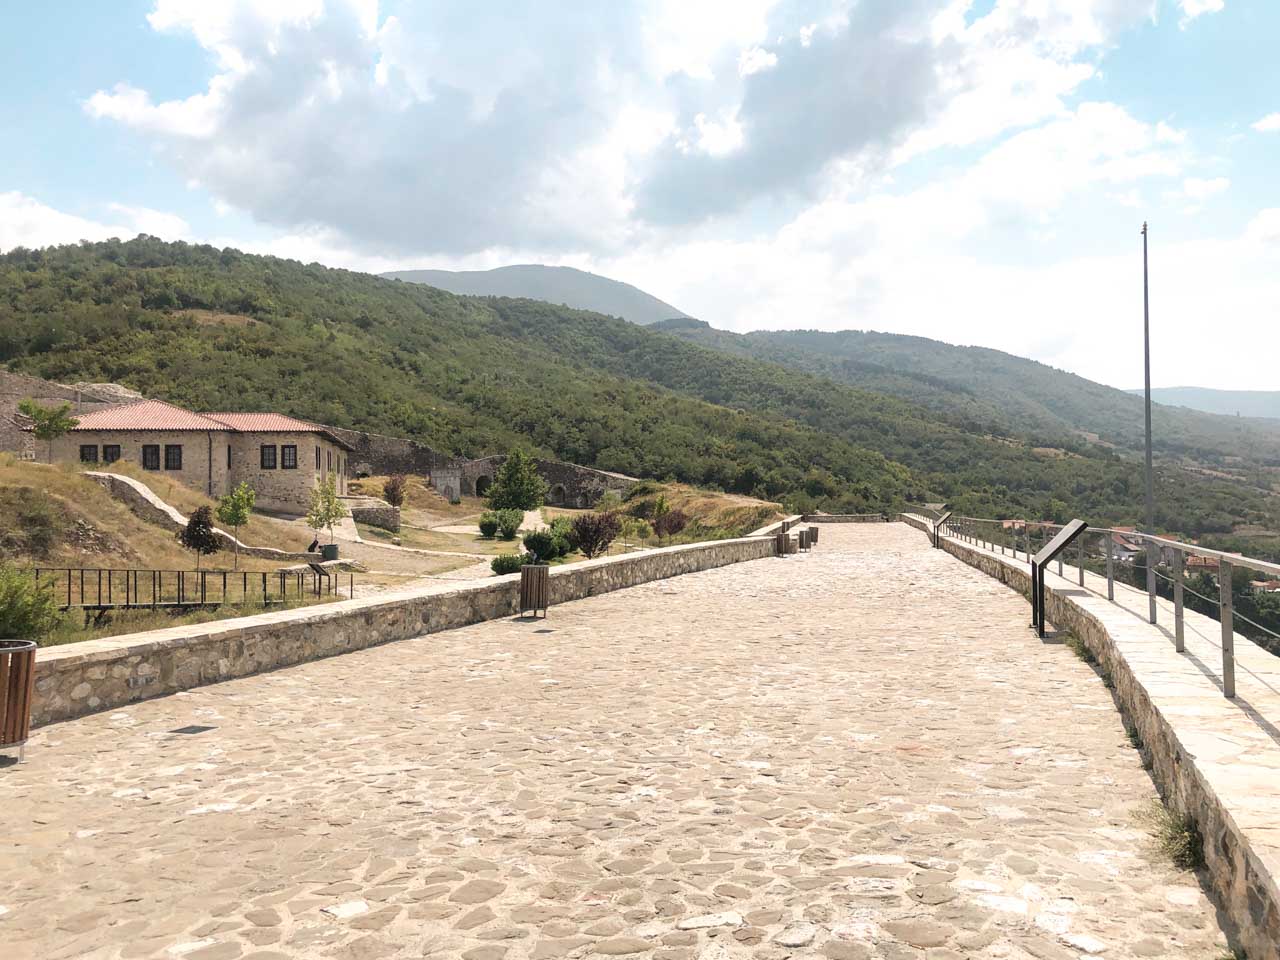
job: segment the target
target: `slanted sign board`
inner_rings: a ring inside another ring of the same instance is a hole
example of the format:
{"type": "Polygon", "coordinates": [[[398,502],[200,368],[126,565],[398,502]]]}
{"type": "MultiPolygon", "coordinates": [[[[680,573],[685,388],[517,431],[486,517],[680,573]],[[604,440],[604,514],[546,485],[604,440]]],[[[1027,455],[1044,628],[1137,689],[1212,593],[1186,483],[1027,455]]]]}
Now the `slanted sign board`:
{"type": "Polygon", "coordinates": [[[1042,639],[1045,635],[1044,569],[1058,554],[1087,529],[1087,524],[1076,518],[1069,523],[1047,544],[1031,560],[1032,602],[1033,625],[1042,639]]]}

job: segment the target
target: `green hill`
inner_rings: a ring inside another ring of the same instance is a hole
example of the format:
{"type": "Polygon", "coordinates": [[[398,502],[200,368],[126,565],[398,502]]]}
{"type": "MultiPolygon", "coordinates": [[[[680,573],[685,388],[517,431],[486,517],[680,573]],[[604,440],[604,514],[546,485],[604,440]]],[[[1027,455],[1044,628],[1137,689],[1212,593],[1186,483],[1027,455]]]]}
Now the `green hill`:
{"type": "MultiPolygon", "coordinates": [[[[459,297],[431,287],[289,261],[142,237],[0,255],[0,360],[17,370],[65,381],[117,382],[196,409],[276,410],[327,423],[413,437],[439,449],[473,457],[525,444],[538,454],[636,475],[665,478],[827,510],[892,509],[909,500],[948,499],[966,513],[1132,521],[1141,499],[1138,462],[1085,442],[1070,452],[1025,440],[995,439],[921,405],[750,356],[737,356],[647,327],[533,300],[459,297]]],[[[1159,479],[1163,525],[1190,533],[1271,522],[1271,503],[1258,490],[1168,466],[1159,479]]]]}
{"type": "MultiPolygon", "coordinates": [[[[1152,388],[1152,395],[1155,402],[1169,406],[1185,407],[1193,410],[1233,417],[1280,419],[1280,391],[1225,390],[1188,386],[1162,388],[1152,388]]],[[[1141,396],[1144,391],[1140,388],[1126,392],[1141,396]]]]}
{"type": "MultiPolygon", "coordinates": [[[[656,328],[727,353],[779,363],[919,404],[967,430],[992,433],[1075,449],[1097,441],[1130,451],[1140,451],[1144,443],[1144,416],[1142,398],[1037,362],[988,348],[957,346],[924,338],[867,331],[764,331],[740,334],[717,330],[700,321],[684,319],[660,323],[656,328]]],[[[1223,468],[1242,459],[1259,466],[1280,467],[1280,424],[1162,406],[1153,410],[1153,444],[1160,453],[1223,468]]]]}
{"type": "Polygon", "coordinates": [[[381,275],[387,278],[430,285],[456,294],[534,299],[617,317],[642,325],[688,316],[676,308],[629,284],[572,268],[537,265],[512,265],[484,271],[413,270],[389,272],[381,275]]]}

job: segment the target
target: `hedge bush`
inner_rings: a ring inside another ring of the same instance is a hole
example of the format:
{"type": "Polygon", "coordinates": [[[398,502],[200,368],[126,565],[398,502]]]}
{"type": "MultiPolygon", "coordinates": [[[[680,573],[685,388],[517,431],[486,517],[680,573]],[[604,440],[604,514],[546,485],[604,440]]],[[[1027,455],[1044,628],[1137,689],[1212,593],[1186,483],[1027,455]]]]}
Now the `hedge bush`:
{"type": "Polygon", "coordinates": [[[56,600],[53,595],[51,582],[37,584],[33,576],[9,563],[0,563],[0,639],[39,640],[51,632],[61,619],[56,600]]]}
{"type": "Polygon", "coordinates": [[[479,521],[479,527],[482,537],[488,539],[492,539],[498,531],[499,525],[498,517],[494,511],[487,511],[481,514],[479,521]]]}
{"type": "Polygon", "coordinates": [[[500,554],[491,561],[491,570],[498,575],[504,575],[518,572],[523,565],[532,562],[532,558],[525,554],[516,554],[500,554]]]}
{"type": "Polygon", "coordinates": [[[555,536],[549,528],[542,528],[526,533],[523,538],[523,543],[526,551],[535,556],[543,563],[561,556],[555,536]]]}
{"type": "Polygon", "coordinates": [[[497,522],[498,535],[504,540],[513,540],[517,535],[525,513],[518,509],[502,509],[494,512],[497,522]]]}

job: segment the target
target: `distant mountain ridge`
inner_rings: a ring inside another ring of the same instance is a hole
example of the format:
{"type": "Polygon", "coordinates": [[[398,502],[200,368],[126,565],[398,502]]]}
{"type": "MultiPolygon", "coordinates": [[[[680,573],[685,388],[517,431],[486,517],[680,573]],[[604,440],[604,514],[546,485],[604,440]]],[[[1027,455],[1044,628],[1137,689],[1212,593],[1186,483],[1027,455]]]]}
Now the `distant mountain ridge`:
{"type": "Polygon", "coordinates": [[[484,271],[452,271],[428,269],[386,272],[381,277],[429,285],[460,295],[493,296],[533,299],[617,317],[642,325],[688,317],[685,312],[629,284],[570,267],[528,264],[506,266],[484,271]]]}
{"type": "MultiPolygon", "coordinates": [[[[1171,406],[1178,406],[1209,413],[1232,416],[1280,419],[1280,391],[1262,391],[1228,390],[1187,386],[1152,388],[1152,397],[1155,402],[1171,406]]],[[[1126,391],[1141,396],[1144,391],[1140,388],[1126,391]]]]}

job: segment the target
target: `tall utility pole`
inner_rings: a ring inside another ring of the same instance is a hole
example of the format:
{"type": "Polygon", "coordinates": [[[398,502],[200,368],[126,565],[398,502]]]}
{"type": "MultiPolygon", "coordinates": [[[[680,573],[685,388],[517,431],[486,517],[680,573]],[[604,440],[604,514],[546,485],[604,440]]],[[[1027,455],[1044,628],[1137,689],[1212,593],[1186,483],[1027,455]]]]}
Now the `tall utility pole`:
{"type": "MultiPolygon", "coordinates": [[[[1143,248],[1144,311],[1144,364],[1145,386],[1145,524],[1147,533],[1154,535],[1154,511],[1150,354],[1148,255],[1148,226],[1145,221],[1142,228],[1143,248]]],[[[1155,562],[1160,553],[1148,543],[1147,556],[1147,583],[1149,598],[1149,621],[1156,624],[1156,581],[1155,562]]]]}

